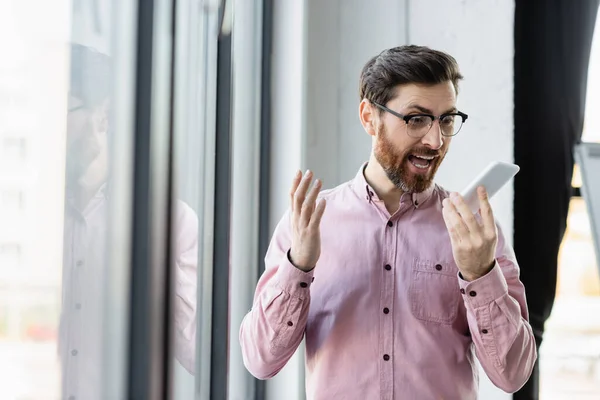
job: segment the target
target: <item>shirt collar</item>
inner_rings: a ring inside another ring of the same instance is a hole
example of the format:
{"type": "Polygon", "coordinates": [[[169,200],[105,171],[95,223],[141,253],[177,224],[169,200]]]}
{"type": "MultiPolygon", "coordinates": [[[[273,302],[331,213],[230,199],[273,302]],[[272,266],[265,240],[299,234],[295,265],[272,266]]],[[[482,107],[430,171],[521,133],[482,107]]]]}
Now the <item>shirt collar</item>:
{"type": "Polygon", "coordinates": [[[110,189],[108,183],[103,183],[100,187],[83,210],[79,210],[75,205],[75,196],[72,190],[71,191],[68,187],[66,191],[65,202],[65,206],[72,210],[84,215],[88,214],[92,209],[94,209],[105,200],[108,198],[110,189]]]}
{"type": "MultiPolygon", "coordinates": [[[[360,168],[353,181],[353,189],[359,197],[369,202],[374,201],[372,200],[378,201],[380,200],[374,190],[367,182],[364,175],[364,172],[368,162],[364,162],[360,168]]],[[[413,206],[418,209],[422,204],[430,198],[435,188],[435,184],[431,184],[429,188],[422,192],[418,193],[406,193],[401,197],[410,196],[413,206]]]]}

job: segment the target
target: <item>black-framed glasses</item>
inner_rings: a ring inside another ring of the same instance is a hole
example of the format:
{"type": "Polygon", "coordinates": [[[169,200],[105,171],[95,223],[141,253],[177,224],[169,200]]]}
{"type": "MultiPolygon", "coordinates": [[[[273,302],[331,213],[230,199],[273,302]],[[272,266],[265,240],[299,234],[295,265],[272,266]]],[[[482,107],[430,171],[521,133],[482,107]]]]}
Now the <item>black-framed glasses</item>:
{"type": "Polygon", "coordinates": [[[468,115],[459,111],[443,114],[437,117],[431,114],[423,113],[403,115],[380,104],[372,102],[377,107],[401,119],[406,123],[407,129],[407,133],[410,137],[417,138],[421,138],[427,135],[433,125],[434,121],[438,119],[442,136],[449,137],[454,136],[459,133],[464,123],[467,119],[468,115]]]}

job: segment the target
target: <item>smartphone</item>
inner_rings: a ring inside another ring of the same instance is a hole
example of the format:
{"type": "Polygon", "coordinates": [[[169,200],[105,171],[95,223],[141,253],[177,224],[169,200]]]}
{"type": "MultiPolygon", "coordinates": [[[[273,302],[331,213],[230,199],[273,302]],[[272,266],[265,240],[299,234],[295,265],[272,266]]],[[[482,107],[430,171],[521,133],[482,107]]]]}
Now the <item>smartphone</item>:
{"type": "Polygon", "coordinates": [[[488,165],[462,192],[461,195],[473,213],[477,213],[480,207],[477,191],[478,186],[484,186],[488,192],[488,196],[490,199],[507,183],[519,172],[520,167],[511,163],[497,161],[488,165]]]}

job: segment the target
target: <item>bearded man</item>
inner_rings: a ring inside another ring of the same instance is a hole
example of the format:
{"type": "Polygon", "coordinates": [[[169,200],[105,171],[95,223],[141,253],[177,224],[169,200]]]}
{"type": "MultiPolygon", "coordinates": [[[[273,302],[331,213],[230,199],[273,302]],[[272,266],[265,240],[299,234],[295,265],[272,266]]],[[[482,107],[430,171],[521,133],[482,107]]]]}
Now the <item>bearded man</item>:
{"type": "Polygon", "coordinates": [[[311,172],[295,174],[290,193],[290,209],[278,224],[266,256],[266,270],[258,282],[252,310],[247,314],[240,328],[240,340],[246,368],[259,379],[271,378],[283,368],[304,338],[306,342],[306,390],[308,399],[477,399],[478,385],[477,358],[493,384],[507,392],[516,392],[529,379],[537,355],[517,261],[494,217],[485,189],[479,187],[480,210],[474,215],[459,194],[449,192],[433,182],[435,174],[468,116],[457,108],[458,84],[462,77],[455,59],[447,54],[424,47],[404,46],[387,50],[368,61],[361,72],[359,118],[364,129],[372,138],[371,158],[359,168],[356,178],[335,188],[323,191],[311,172]]]}

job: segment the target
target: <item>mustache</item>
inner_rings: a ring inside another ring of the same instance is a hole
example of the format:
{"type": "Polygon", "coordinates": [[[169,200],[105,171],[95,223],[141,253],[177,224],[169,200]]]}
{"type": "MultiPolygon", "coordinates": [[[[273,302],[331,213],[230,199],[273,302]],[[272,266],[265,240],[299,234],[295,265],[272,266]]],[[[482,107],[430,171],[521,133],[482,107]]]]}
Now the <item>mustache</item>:
{"type": "Polygon", "coordinates": [[[423,149],[414,149],[410,151],[407,152],[407,156],[409,155],[413,155],[431,157],[439,157],[442,153],[442,152],[438,150],[434,150],[426,148],[421,148],[423,149]]]}

